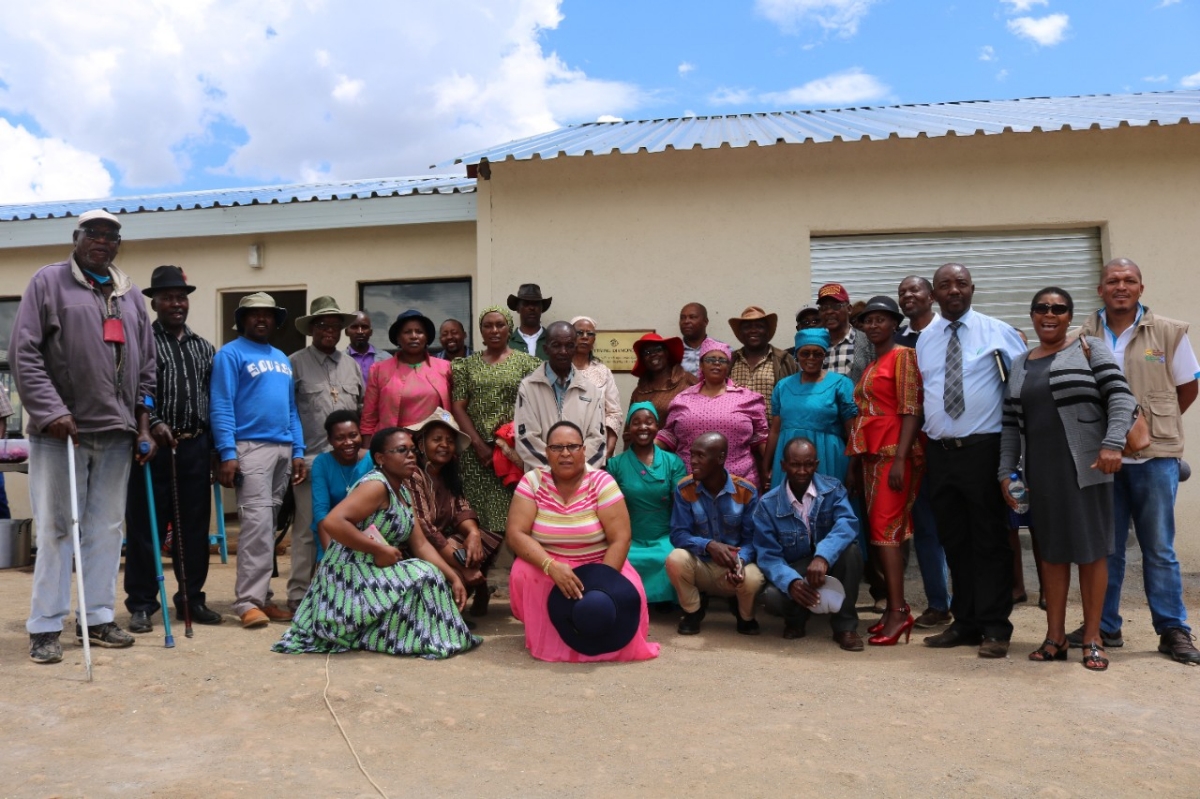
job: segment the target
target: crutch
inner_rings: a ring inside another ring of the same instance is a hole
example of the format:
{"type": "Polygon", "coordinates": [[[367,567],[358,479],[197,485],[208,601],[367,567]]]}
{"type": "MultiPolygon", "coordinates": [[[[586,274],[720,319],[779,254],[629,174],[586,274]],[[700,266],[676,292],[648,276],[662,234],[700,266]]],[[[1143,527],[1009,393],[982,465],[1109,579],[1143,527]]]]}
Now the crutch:
{"type": "Polygon", "coordinates": [[[90,648],[90,637],[87,623],[84,578],[81,551],[77,489],[77,482],[75,468],[75,443],[69,435],[66,442],[68,462],[71,517],[71,527],[76,568],[76,577],[78,597],[78,606],[77,617],[81,625],[85,669],[87,682],[91,682],[93,678],[90,648]]]}
{"type": "Polygon", "coordinates": [[[214,507],[217,523],[219,551],[222,565],[227,563],[227,543],[222,492],[219,482],[213,481],[214,507]]]}
{"type": "Polygon", "coordinates": [[[185,637],[192,638],[193,633],[190,609],[190,597],[188,592],[184,552],[181,510],[179,500],[176,448],[171,449],[171,462],[172,478],[171,483],[174,512],[174,537],[176,562],[179,566],[180,588],[184,601],[185,637]]]}
{"type": "MultiPolygon", "coordinates": [[[[164,648],[173,648],[175,644],[171,630],[169,618],[168,601],[161,559],[161,548],[157,525],[157,518],[150,464],[143,464],[146,487],[156,578],[159,588],[165,634],[164,643],[164,648]]],[[[149,452],[149,444],[143,441],[139,446],[139,452],[144,455],[149,452]]]]}

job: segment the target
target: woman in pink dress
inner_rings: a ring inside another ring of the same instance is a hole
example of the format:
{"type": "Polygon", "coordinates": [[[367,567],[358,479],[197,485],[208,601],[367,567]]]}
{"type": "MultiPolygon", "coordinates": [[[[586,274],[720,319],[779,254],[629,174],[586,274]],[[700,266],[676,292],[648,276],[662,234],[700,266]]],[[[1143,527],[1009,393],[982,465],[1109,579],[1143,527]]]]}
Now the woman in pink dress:
{"type": "Polygon", "coordinates": [[[527,472],[517,487],[508,516],[506,541],[516,556],[509,581],[513,616],[524,623],[526,647],[535,659],[556,662],[634,661],[658,657],[659,644],[647,641],[649,621],[643,585],[635,569],[626,561],[631,539],[630,521],[622,493],[611,476],[586,465],[582,432],[571,422],[560,422],[551,427],[546,439],[549,468],[527,472]],[[640,597],[639,624],[633,638],[619,650],[596,655],[585,655],[568,646],[550,619],[547,602],[556,585],[567,599],[575,600],[583,597],[583,584],[573,569],[592,563],[605,563],[632,583],[640,597]]]}
{"type": "Polygon", "coordinates": [[[427,418],[439,407],[448,410],[451,406],[451,362],[429,356],[428,347],[435,330],[433,321],[416,310],[410,309],[400,314],[389,330],[389,339],[397,348],[394,357],[372,365],[367,384],[360,428],[365,446],[376,430],[392,426],[410,428],[427,418]]]}

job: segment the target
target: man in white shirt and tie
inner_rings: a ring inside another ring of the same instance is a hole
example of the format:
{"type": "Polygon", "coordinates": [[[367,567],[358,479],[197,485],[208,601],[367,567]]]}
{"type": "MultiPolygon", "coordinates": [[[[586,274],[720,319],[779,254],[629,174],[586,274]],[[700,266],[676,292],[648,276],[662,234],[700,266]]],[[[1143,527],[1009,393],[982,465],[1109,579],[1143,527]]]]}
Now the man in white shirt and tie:
{"type": "Polygon", "coordinates": [[[925,431],[929,437],[927,477],[939,536],[944,549],[954,588],[950,607],[955,620],[945,632],[925,638],[926,645],[939,648],[978,644],[980,657],[1005,658],[1011,633],[1013,562],[1006,524],[1006,509],[997,482],[1004,384],[998,360],[1008,363],[1027,348],[1013,326],[971,310],[974,286],[968,269],[952,262],[939,268],[933,278],[934,295],[942,315],[922,331],[915,348],[924,385],[925,431]]]}

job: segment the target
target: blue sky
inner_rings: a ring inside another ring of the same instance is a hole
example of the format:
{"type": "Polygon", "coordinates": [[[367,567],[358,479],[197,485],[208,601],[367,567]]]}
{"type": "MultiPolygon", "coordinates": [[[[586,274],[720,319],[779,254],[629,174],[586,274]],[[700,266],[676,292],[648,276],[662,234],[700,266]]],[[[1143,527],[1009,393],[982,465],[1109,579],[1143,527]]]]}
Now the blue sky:
{"type": "Polygon", "coordinates": [[[429,164],[574,122],[863,105],[1200,88],[1200,0],[743,0],[641,3],[564,0],[444,0],[435,4],[403,0],[130,0],[102,6],[52,1],[9,6],[0,20],[0,204],[282,183],[429,174],[429,164]]]}

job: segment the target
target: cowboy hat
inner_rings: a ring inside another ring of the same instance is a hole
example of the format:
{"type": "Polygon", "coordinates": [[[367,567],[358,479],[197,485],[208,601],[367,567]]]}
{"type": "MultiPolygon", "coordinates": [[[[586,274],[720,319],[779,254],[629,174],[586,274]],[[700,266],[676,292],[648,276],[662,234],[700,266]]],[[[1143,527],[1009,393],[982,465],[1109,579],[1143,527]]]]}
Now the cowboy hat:
{"type": "Polygon", "coordinates": [[[632,347],[636,356],[636,361],[630,373],[636,377],[641,377],[645,371],[642,355],[642,350],[647,346],[653,344],[661,344],[665,347],[672,364],[682,363],[684,352],[684,347],[681,337],[664,338],[655,333],[648,333],[633,343],[632,347]]]}
{"type": "Polygon", "coordinates": [[[548,615],[565,644],[581,654],[594,656],[618,651],[628,645],[637,632],[642,612],[642,597],[631,581],[612,567],[602,563],[590,563],[576,567],[573,572],[583,584],[583,597],[577,600],[568,599],[556,585],[551,589],[547,602],[548,615]]]}
{"type": "Polygon", "coordinates": [[[507,299],[507,305],[510,310],[517,311],[520,302],[527,301],[540,302],[542,306],[542,311],[545,312],[551,306],[552,298],[543,298],[541,292],[540,286],[537,284],[521,284],[516,294],[510,294],[507,299]]]}
{"type": "Polygon", "coordinates": [[[767,314],[762,308],[755,306],[749,306],[743,310],[741,316],[729,318],[729,323],[737,339],[742,343],[741,329],[743,322],[754,320],[764,320],[767,326],[767,333],[766,338],[768,342],[775,337],[777,326],[778,316],[774,313],[767,314]]]}
{"type": "Polygon", "coordinates": [[[148,297],[153,297],[156,292],[171,289],[183,289],[187,295],[195,291],[197,287],[187,284],[185,274],[181,267],[170,265],[161,265],[154,269],[149,287],[142,290],[143,294],[148,297]]]}
{"type": "Polygon", "coordinates": [[[287,310],[280,306],[276,305],[272,296],[264,292],[256,292],[242,297],[235,312],[235,321],[234,330],[242,331],[242,320],[246,312],[252,309],[267,308],[275,311],[276,323],[277,327],[281,327],[287,317],[287,310]]]}
{"type": "Polygon", "coordinates": [[[356,313],[343,311],[339,308],[336,300],[330,296],[322,296],[313,300],[310,304],[310,310],[308,315],[300,317],[295,320],[296,329],[304,336],[312,336],[311,330],[312,324],[317,318],[325,316],[337,316],[341,318],[343,328],[353,322],[357,315],[356,313]]]}

